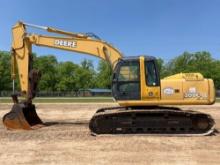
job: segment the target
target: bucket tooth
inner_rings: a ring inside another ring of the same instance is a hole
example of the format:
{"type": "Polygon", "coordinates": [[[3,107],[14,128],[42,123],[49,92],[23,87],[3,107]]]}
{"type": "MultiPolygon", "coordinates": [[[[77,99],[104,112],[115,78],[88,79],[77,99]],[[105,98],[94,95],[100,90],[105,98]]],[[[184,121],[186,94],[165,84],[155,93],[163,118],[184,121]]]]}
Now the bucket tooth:
{"type": "Polygon", "coordinates": [[[39,128],[43,126],[43,123],[39,117],[36,112],[35,105],[31,104],[19,103],[15,103],[17,104],[14,104],[10,112],[4,115],[3,119],[3,123],[7,129],[16,129],[31,130],[39,128]]]}

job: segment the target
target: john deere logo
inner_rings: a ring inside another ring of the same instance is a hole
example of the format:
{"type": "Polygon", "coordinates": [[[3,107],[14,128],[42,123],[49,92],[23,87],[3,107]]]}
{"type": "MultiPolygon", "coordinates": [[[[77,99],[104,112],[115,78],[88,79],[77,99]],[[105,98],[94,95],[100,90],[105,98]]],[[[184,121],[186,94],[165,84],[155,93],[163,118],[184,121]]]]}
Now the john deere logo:
{"type": "Polygon", "coordinates": [[[72,41],[62,40],[55,40],[54,44],[57,46],[71,47],[75,48],[77,45],[76,41],[72,41]]]}

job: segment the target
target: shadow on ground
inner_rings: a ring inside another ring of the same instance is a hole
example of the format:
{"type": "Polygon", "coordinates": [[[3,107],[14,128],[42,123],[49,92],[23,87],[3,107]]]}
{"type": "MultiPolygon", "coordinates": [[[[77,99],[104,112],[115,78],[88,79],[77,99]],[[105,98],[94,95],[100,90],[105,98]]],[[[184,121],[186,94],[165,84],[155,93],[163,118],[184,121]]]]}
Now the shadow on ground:
{"type": "Polygon", "coordinates": [[[69,122],[63,121],[53,121],[45,122],[44,125],[50,127],[48,126],[61,125],[88,125],[89,123],[89,121],[87,120],[82,120],[84,121],[81,120],[79,121],[73,121],[69,122]]]}

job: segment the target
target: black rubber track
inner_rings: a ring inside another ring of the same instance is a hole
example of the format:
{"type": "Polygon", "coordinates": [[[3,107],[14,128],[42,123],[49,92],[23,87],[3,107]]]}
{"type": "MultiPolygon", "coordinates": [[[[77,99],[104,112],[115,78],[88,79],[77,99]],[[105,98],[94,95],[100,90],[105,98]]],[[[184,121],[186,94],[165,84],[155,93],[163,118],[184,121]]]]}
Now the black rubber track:
{"type": "Polygon", "coordinates": [[[134,107],[130,108],[120,107],[114,107],[110,108],[103,108],[98,110],[94,115],[90,121],[89,126],[92,133],[96,135],[103,134],[141,134],[176,135],[180,135],[184,136],[191,135],[209,135],[214,131],[214,127],[215,123],[213,119],[210,115],[203,113],[195,111],[184,111],[180,109],[171,107],[134,107]]]}

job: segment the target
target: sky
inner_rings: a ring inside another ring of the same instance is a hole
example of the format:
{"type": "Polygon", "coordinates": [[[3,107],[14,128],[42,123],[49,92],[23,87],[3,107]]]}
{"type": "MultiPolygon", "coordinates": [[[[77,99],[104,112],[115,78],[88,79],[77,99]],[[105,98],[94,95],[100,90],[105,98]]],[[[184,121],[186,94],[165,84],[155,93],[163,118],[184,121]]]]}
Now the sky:
{"type": "MultiPolygon", "coordinates": [[[[181,54],[185,51],[191,52],[204,51],[209,51],[213,58],[220,59],[220,0],[130,0],[41,0],[0,0],[0,50],[9,51],[11,42],[11,27],[19,20],[29,23],[46,26],[49,26],[73,32],[93,32],[104,40],[112,44],[122,52],[124,56],[151,55],[163,59],[167,61],[181,54]]],[[[34,46],[33,51],[40,55],[55,55],[59,61],[71,61],[75,63],[79,63],[84,59],[89,59],[94,61],[94,65],[97,65],[98,59],[91,56],[53,49],[38,47],[34,46]]]]}

